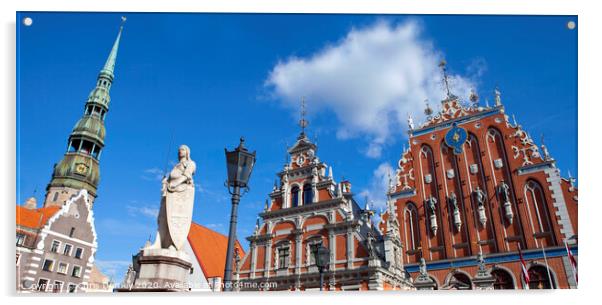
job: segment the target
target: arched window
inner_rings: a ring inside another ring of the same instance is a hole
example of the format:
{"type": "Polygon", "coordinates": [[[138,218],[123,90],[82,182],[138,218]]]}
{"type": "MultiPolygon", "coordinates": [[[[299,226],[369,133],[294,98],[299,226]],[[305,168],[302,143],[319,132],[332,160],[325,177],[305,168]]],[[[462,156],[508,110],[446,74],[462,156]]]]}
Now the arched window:
{"type": "Polygon", "coordinates": [[[291,190],[291,207],[296,207],[298,206],[299,198],[299,188],[298,186],[294,186],[291,190]]]}
{"type": "Polygon", "coordinates": [[[405,244],[409,252],[410,251],[417,250],[420,246],[420,235],[418,221],[418,212],[416,207],[413,203],[409,203],[406,207],[404,211],[404,228],[405,244]]]}
{"type": "Polygon", "coordinates": [[[495,279],[494,285],[494,289],[500,290],[505,289],[515,289],[513,279],[510,273],[505,270],[497,268],[491,272],[492,275],[495,279]]]}
{"type": "Polygon", "coordinates": [[[531,267],[528,271],[529,277],[529,289],[550,289],[555,288],[555,284],[553,279],[548,276],[548,272],[547,268],[541,265],[536,265],[531,267]]]}
{"type": "Polygon", "coordinates": [[[311,184],[305,184],[303,188],[303,205],[311,204],[313,200],[313,193],[311,184]]]}
{"type": "Polygon", "coordinates": [[[528,180],[525,186],[525,198],[532,228],[536,238],[540,240],[543,238],[549,243],[546,245],[555,245],[555,240],[553,237],[552,226],[551,226],[549,210],[548,209],[544,192],[540,184],[534,180],[528,180]]]}

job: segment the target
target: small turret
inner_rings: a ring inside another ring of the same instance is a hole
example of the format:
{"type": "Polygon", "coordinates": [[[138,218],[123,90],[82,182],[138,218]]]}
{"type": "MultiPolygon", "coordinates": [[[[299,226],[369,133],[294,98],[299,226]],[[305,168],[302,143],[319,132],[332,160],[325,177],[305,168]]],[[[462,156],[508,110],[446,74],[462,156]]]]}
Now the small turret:
{"type": "Polygon", "coordinates": [[[27,199],[23,206],[24,207],[28,209],[33,210],[37,208],[37,199],[35,197],[31,197],[27,199]]]}

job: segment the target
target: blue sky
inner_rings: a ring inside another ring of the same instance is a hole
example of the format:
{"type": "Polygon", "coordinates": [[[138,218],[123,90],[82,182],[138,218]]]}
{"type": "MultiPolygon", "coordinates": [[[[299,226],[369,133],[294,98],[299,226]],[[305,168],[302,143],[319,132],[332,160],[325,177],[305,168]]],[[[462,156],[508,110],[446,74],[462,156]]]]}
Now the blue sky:
{"type": "MultiPolygon", "coordinates": [[[[251,234],[257,216],[285,160],[286,145],[291,145],[298,134],[298,101],[303,94],[308,100],[310,138],[317,140],[319,158],[333,167],[336,180],[350,179],[356,194],[370,197],[378,205],[383,199],[383,172],[397,162],[403,143],[407,143],[405,117],[411,112],[419,121],[425,97],[435,109],[443,92],[436,67],[439,59],[446,58],[452,79],[452,91],[466,100],[468,89],[475,88],[484,104],[486,99],[493,102],[492,89],[499,85],[507,114],[513,114],[539,145],[541,134],[565,177],[568,169],[577,177],[577,31],[567,29],[567,21],[577,21],[575,16],[448,16],[245,14],[129,14],[122,37],[111,95],[112,101],[106,121],[107,135],[101,162],[101,181],[94,209],[99,240],[98,262],[104,271],[119,282],[131,257],[154,231],[160,193],[160,178],[167,162],[175,162],[178,144],[188,144],[197,165],[194,220],[225,234],[230,210],[229,196],[223,185],[226,173],[223,147],[233,148],[243,134],[249,147],[257,151],[258,160],[251,181],[251,191],[242,198],[238,230],[240,239],[251,234]]],[[[70,131],[83,112],[83,106],[117,34],[121,13],[18,13],[17,21],[28,15],[34,20],[30,27],[18,24],[17,196],[19,204],[34,193],[41,203],[54,164],[63,156],[70,131]]]]}

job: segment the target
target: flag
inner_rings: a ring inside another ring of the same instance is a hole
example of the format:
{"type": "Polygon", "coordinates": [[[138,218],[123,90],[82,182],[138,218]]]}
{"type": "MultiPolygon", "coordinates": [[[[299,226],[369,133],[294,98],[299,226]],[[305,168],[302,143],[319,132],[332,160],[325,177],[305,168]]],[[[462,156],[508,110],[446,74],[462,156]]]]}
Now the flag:
{"type": "Polygon", "coordinates": [[[572,269],[575,279],[576,284],[578,282],[577,269],[577,263],[568,245],[565,240],[565,246],[570,264],[571,264],[572,269]]]}
{"type": "Polygon", "coordinates": [[[520,259],[522,275],[525,282],[525,286],[527,289],[530,280],[529,277],[528,271],[526,265],[526,263],[523,257],[520,245],[519,244],[518,249],[520,259]]]}

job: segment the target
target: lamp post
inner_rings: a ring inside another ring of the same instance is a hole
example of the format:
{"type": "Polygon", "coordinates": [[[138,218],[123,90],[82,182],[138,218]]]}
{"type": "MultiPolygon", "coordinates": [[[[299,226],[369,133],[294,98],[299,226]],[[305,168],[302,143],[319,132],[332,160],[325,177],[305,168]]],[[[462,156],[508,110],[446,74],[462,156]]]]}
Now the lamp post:
{"type": "Polygon", "coordinates": [[[232,204],[230,224],[229,229],[228,242],[224,275],[224,291],[232,291],[232,263],[234,252],[236,237],[237,214],[237,210],[241,195],[239,190],[242,188],[248,191],[248,183],[255,161],[256,152],[250,153],[244,146],[244,138],[241,137],[239,146],[232,151],[225,150],[227,169],[227,177],[226,186],[232,197],[232,204]]]}
{"type": "Polygon", "coordinates": [[[324,290],[323,289],[324,283],[324,271],[327,270],[330,263],[330,252],[327,248],[322,245],[321,245],[319,246],[318,246],[315,252],[316,265],[317,265],[319,273],[320,273],[320,291],[324,290]]]}

